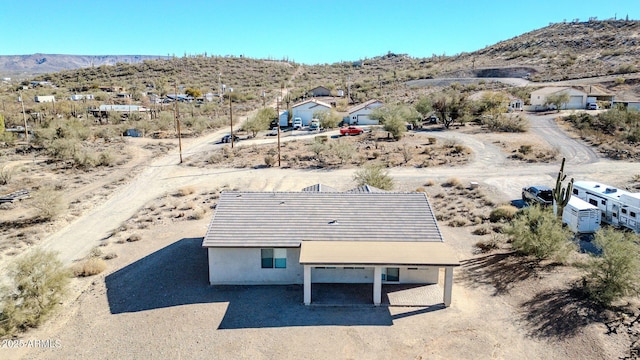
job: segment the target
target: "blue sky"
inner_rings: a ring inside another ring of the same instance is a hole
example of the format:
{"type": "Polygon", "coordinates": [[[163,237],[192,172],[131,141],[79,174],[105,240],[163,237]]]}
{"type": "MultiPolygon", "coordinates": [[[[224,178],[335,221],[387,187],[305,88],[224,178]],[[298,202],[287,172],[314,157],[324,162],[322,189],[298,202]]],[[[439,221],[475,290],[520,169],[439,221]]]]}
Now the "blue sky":
{"type": "Polygon", "coordinates": [[[140,0],[0,0],[0,21],[4,34],[0,47],[0,55],[20,55],[37,53],[87,55],[173,55],[196,54],[245,56],[256,58],[288,59],[309,64],[349,61],[382,55],[388,52],[405,53],[417,57],[475,51],[484,47],[545,26],[552,22],[577,19],[585,21],[592,17],[599,19],[619,18],[640,19],[640,0],[607,1],[539,0],[532,1],[450,0],[396,0],[392,1],[330,0],[319,1],[261,0],[233,1],[196,0],[190,1],[140,0]]]}

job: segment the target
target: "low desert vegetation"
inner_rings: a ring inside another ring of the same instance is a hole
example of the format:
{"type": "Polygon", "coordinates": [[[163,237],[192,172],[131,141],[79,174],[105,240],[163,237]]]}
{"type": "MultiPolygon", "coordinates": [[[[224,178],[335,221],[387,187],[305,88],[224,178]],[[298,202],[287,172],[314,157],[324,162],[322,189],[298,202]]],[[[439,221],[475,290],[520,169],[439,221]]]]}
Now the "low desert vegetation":
{"type": "Polygon", "coordinates": [[[563,119],[569,122],[582,138],[586,141],[597,147],[600,152],[613,159],[640,159],[640,112],[636,110],[622,107],[617,107],[595,115],[591,115],[587,113],[569,115],[563,119]]]}
{"type": "Polygon", "coordinates": [[[493,209],[489,215],[489,220],[494,223],[497,222],[507,222],[512,220],[518,212],[518,208],[512,205],[502,205],[494,209],[493,209]]]}
{"type": "Polygon", "coordinates": [[[583,279],[583,285],[588,295],[596,302],[604,306],[609,306],[615,301],[625,296],[632,295],[638,295],[640,290],[640,249],[638,236],[628,232],[622,232],[609,227],[605,227],[596,233],[594,243],[603,253],[596,255],[591,255],[585,267],[587,272],[583,279]]]}
{"type": "Polygon", "coordinates": [[[98,257],[90,257],[89,259],[81,261],[81,262],[71,267],[72,274],[76,277],[84,277],[93,276],[103,272],[107,267],[107,266],[104,260],[98,257]]]}
{"type": "Polygon", "coordinates": [[[561,222],[553,213],[550,209],[542,208],[536,205],[528,207],[517,213],[504,232],[510,237],[512,248],[521,254],[533,256],[538,259],[550,259],[562,263],[568,259],[569,254],[576,249],[575,244],[571,241],[572,235],[569,230],[563,227],[561,222]]]}
{"type": "Polygon", "coordinates": [[[375,165],[367,165],[362,168],[355,173],[353,177],[354,181],[356,182],[357,186],[361,186],[368,185],[384,190],[392,190],[394,186],[394,180],[382,166],[373,164],[375,165]]]}
{"type": "Polygon", "coordinates": [[[32,205],[37,211],[37,216],[44,221],[49,221],[54,219],[65,211],[66,205],[63,198],[63,194],[52,187],[47,186],[39,189],[32,196],[32,205]]]}
{"type": "Polygon", "coordinates": [[[10,266],[8,274],[9,282],[8,286],[2,289],[0,309],[0,337],[7,337],[34,327],[38,326],[50,316],[60,304],[67,290],[69,279],[69,273],[58,259],[55,253],[34,249],[15,260],[10,266]]]}

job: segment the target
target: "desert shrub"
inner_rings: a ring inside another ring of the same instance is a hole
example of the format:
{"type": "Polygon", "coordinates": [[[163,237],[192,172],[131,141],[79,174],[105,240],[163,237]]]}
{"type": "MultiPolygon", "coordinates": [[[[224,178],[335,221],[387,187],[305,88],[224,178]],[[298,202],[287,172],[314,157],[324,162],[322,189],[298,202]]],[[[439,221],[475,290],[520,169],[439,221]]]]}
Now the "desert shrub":
{"type": "Polygon", "coordinates": [[[10,182],[13,175],[13,171],[11,168],[3,167],[0,171],[0,185],[6,185],[10,182]]]}
{"type": "Polygon", "coordinates": [[[427,180],[424,184],[424,186],[434,186],[436,184],[435,180],[431,179],[427,180]]]}
{"type": "Polygon", "coordinates": [[[394,181],[389,175],[387,171],[383,169],[382,165],[367,165],[355,172],[354,177],[353,177],[358,186],[368,185],[384,190],[392,190],[394,186],[394,181]]]}
{"type": "Polygon", "coordinates": [[[483,118],[482,123],[487,126],[489,130],[493,131],[504,132],[526,132],[529,127],[529,123],[528,119],[524,116],[520,114],[514,116],[510,116],[499,114],[500,115],[489,117],[483,118]]]}
{"type": "Polygon", "coordinates": [[[97,165],[110,167],[113,166],[113,165],[115,161],[115,157],[110,152],[104,151],[105,152],[101,152],[99,156],[98,155],[97,165]]]}
{"type": "Polygon", "coordinates": [[[55,139],[47,146],[47,150],[52,157],[57,160],[69,160],[73,159],[75,154],[80,148],[80,142],[76,139],[63,139],[55,139]]]}
{"type": "Polygon", "coordinates": [[[457,216],[455,217],[448,222],[449,226],[454,227],[461,227],[465,226],[469,223],[467,219],[463,217],[459,216],[457,216]]]}
{"type": "Polygon", "coordinates": [[[82,149],[82,150],[76,151],[73,155],[73,159],[76,166],[83,168],[91,168],[96,166],[98,162],[97,158],[94,152],[82,149]]]}
{"type": "Polygon", "coordinates": [[[341,141],[334,142],[331,147],[331,152],[339,159],[341,164],[344,164],[351,160],[356,151],[355,146],[351,142],[344,140],[339,140],[341,141]]]}
{"type": "Polygon", "coordinates": [[[610,305],[612,301],[616,300],[626,295],[638,294],[640,287],[640,250],[638,244],[638,237],[630,233],[626,233],[607,227],[596,232],[594,243],[602,250],[602,254],[598,256],[592,256],[587,264],[588,275],[583,278],[583,282],[587,294],[596,302],[606,306],[610,305]]]}
{"type": "Polygon", "coordinates": [[[194,194],[195,193],[195,189],[192,187],[188,186],[182,188],[177,191],[176,196],[180,196],[181,197],[194,194]]]}
{"type": "Polygon", "coordinates": [[[102,272],[107,268],[106,263],[101,259],[96,257],[92,257],[80,263],[74,265],[71,269],[73,276],[78,277],[84,277],[96,275],[102,272]]]}
{"type": "Polygon", "coordinates": [[[453,177],[448,179],[441,185],[444,187],[454,187],[460,189],[461,189],[464,187],[461,180],[459,178],[453,177]]]}
{"type": "Polygon", "coordinates": [[[569,240],[571,237],[569,229],[563,228],[561,221],[555,216],[551,210],[534,205],[525,209],[516,216],[505,230],[510,237],[512,246],[516,251],[524,255],[532,255],[539,259],[552,259],[559,262],[564,262],[571,251],[575,250],[575,244],[569,240]]]}
{"type": "Polygon", "coordinates": [[[518,211],[517,207],[510,205],[502,205],[497,208],[492,210],[489,216],[489,220],[494,223],[501,221],[508,221],[512,220],[518,211]]]}
{"type": "Polygon", "coordinates": [[[56,308],[61,302],[66,291],[69,280],[69,274],[55,254],[37,248],[18,259],[10,265],[8,273],[9,285],[2,290],[2,311],[0,315],[0,336],[8,336],[13,334],[17,331],[23,331],[31,327],[38,327],[56,308]]]}
{"type": "Polygon", "coordinates": [[[272,167],[276,162],[277,161],[275,157],[271,155],[266,155],[264,158],[265,165],[268,167],[272,167]]]}
{"type": "Polygon", "coordinates": [[[54,219],[64,211],[65,205],[61,192],[57,191],[51,187],[42,187],[32,195],[32,206],[37,210],[37,214],[41,219],[46,221],[54,219]]]}
{"type": "Polygon", "coordinates": [[[135,242],[141,240],[141,236],[137,234],[132,234],[125,240],[128,242],[135,242]]]}
{"type": "Polygon", "coordinates": [[[482,253],[486,253],[499,248],[500,247],[500,243],[495,235],[489,239],[476,242],[474,245],[478,252],[482,253]]]}
{"type": "Polygon", "coordinates": [[[487,225],[483,225],[474,229],[472,232],[473,235],[477,235],[479,236],[486,235],[492,233],[492,228],[487,225]]]}

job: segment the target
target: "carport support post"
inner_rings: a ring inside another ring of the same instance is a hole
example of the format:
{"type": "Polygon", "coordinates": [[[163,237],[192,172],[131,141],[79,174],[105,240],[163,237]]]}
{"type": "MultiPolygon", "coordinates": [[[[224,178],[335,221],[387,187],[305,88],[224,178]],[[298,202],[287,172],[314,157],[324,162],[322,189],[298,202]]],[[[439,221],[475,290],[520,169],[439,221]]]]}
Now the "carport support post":
{"type": "Polygon", "coordinates": [[[444,291],[444,306],[449,307],[451,303],[452,297],[453,274],[453,267],[445,267],[444,291]]]}
{"type": "Polygon", "coordinates": [[[311,266],[309,265],[304,265],[304,281],[303,279],[304,287],[304,304],[306,305],[310,305],[311,303],[311,266]]]}
{"type": "Polygon", "coordinates": [[[373,301],[375,306],[379,306],[381,303],[381,293],[382,267],[380,266],[375,266],[374,269],[373,295],[373,301]]]}

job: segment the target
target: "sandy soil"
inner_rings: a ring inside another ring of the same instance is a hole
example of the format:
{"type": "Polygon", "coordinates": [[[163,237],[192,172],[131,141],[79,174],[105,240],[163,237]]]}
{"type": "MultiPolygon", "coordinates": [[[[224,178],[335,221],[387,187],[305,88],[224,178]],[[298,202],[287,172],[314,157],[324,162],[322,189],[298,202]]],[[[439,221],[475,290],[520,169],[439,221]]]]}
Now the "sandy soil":
{"type": "MultiPolygon", "coordinates": [[[[152,161],[133,178],[93,208],[44,240],[41,246],[59,251],[64,262],[70,263],[97,247],[104,253],[117,253],[117,258],[108,261],[108,270],[97,277],[73,280],[74,291],[61,312],[42,327],[21,335],[20,340],[57,339],[62,346],[52,349],[28,348],[0,349],[1,358],[268,358],[309,358],[550,359],[611,359],[627,355],[631,336],[623,332],[607,333],[605,321],[575,300],[568,287],[580,276],[575,268],[524,262],[502,250],[488,254],[475,254],[473,245],[482,238],[470,234],[472,227],[442,227],[446,240],[457,250],[463,265],[455,271],[453,305],[446,309],[412,308],[320,309],[301,306],[301,292],[295,288],[248,287],[221,289],[206,285],[206,254],[199,246],[219,191],[225,188],[266,191],[297,190],[319,182],[345,191],[354,186],[352,177],[356,167],[335,170],[317,169],[235,168],[179,165],[175,151],[152,161]],[[140,236],[140,241],[125,241],[134,233],[140,236]]],[[[472,149],[470,162],[457,167],[401,167],[389,169],[399,191],[412,191],[432,181],[439,184],[454,176],[464,183],[476,180],[487,197],[497,204],[519,198],[521,187],[530,184],[553,184],[558,164],[533,164],[512,160],[491,135],[434,131],[425,136],[453,139],[472,149]]],[[[582,160],[582,145],[569,138],[554,135],[553,140],[560,144],[560,154],[569,156],[567,170],[578,179],[596,179],[618,185],[629,182],[637,169],[637,164],[600,159],[582,160]]],[[[184,145],[186,157],[197,156],[224,146],[216,143],[223,131],[200,138],[187,140],[184,145]]],[[[529,138],[539,144],[545,141],[535,129],[529,138]]],[[[546,131],[556,124],[544,121],[539,128],[546,131]]]]}

